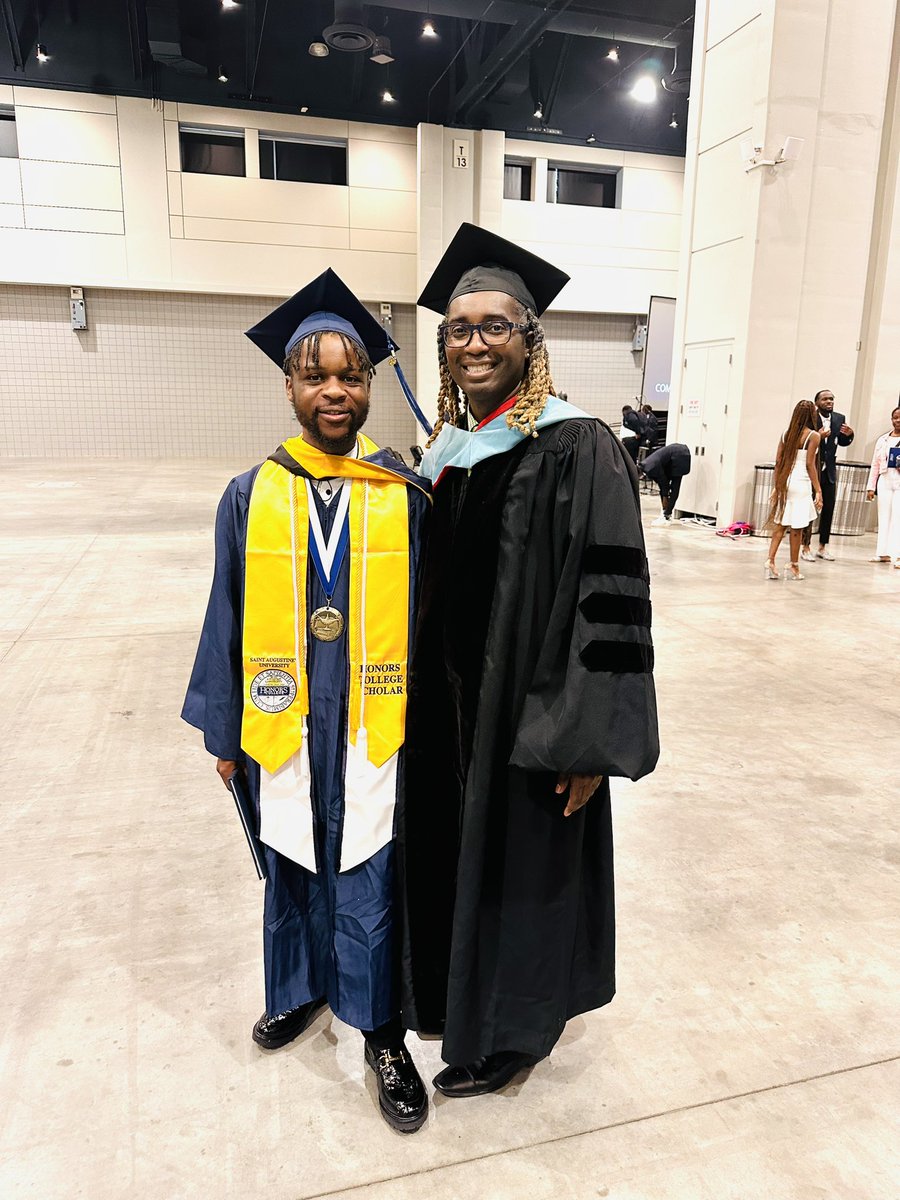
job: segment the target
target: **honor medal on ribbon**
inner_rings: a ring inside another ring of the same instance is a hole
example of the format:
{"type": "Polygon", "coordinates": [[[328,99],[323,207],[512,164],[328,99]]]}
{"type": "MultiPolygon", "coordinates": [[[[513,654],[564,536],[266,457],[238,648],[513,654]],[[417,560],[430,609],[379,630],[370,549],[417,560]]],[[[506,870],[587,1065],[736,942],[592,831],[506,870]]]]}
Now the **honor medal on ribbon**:
{"type": "Polygon", "coordinates": [[[309,621],[310,632],[318,640],[324,642],[332,642],[341,636],[344,628],[344,618],[341,612],[327,603],[326,605],[315,610],[311,615],[309,621]]]}
{"type": "Polygon", "coordinates": [[[349,480],[343,484],[340,494],[334,502],[336,507],[335,519],[330,538],[325,539],[315,506],[311,485],[307,479],[309,506],[310,538],[309,547],[310,557],[325,593],[325,604],[312,612],[309,618],[309,629],[314,638],[323,642],[332,642],[338,639],[344,631],[345,622],[343,614],[331,604],[340,568],[349,544],[349,505],[351,493],[351,484],[349,480]]]}

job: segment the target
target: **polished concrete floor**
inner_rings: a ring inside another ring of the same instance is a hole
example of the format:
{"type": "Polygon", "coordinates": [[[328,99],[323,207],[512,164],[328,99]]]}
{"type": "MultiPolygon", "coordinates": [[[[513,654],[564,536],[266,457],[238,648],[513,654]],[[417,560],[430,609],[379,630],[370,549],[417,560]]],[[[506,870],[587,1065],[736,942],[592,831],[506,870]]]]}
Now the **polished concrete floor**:
{"type": "MultiPolygon", "coordinates": [[[[324,1014],[298,1042],[272,1055],[257,1050],[248,1034],[262,1007],[260,892],[229,800],[196,733],[177,719],[210,579],[212,521],[217,496],[240,463],[6,463],[0,467],[0,674],[3,995],[0,1195],[33,1197],[420,1200],[454,1197],[645,1200],[892,1200],[900,1194],[900,864],[898,760],[900,572],[866,563],[874,539],[836,539],[837,562],[810,565],[804,584],[763,580],[764,542],[732,543],[694,526],[646,530],[653,574],[663,755],[658,772],[638,785],[614,784],[619,922],[619,996],[607,1009],[573,1020],[553,1056],[503,1093],[470,1101],[434,1101],[428,1125],[413,1138],[394,1134],[380,1121],[358,1034],[324,1014]]],[[[427,1079],[440,1067],[438,1043],[410,1041],[427,1079]]]]}

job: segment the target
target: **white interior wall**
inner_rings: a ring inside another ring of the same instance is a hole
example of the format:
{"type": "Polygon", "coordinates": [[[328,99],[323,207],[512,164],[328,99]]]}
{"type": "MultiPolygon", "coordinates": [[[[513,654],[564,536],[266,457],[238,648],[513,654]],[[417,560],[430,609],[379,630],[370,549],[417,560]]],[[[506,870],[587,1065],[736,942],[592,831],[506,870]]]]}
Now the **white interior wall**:
{"type": "MultiPolygon", "coordinates": [[[[550,350],[552,316],[565,313],[621,314],[626,320],[606,324],[603,334],[589,322],[576,326],[585,333],[578,349],[584,363],[604,360],[607,346],[614,342],[616,362],[630,364],[611,389],[607,398],[602,393],[611,377],[604,367],[584,393],[596,395],[603,411],[620,416],[621,404],[630,401],[641,385],[633,386],[634,367],[630,348],[634,315],[647,313],[651,294],[676,294],[684,165],[681,159],[583,146],[558,145],[506,138],[497,131],[448,130],[432,125],[418,127],[418,281],[420,290],[461,221],[470,221],[490,229],[561,266],[572,278],[552,305],[547,325],[550,350]],[[616,209],[550,204],[545,200],[548,161],[612,167],[621,172],[621,207],[616,209]],[[505,156],[533,163],[533,200],[513,201],[503,199],[503,168],[505,156]],[[461,142],[469,148],[467,168],[457,167],[456,147],[461,142]]],[[[419,382],[423,408],[433,420],[439,381],[434,345],[438,316],[420,310],[417,323],[419,382]]]]}
{"type": "Polygon", "coordinates": [[[10,282],[149,287],[265,295],[291,291],[297,278],[331,265],[363,296],[408,302],[461,221],[474,220],[557,260],[574,278],[556,306],[571,311],[644,312],[650,294],[672,292],[677,264],[683,171],[681,159],[585,147],[505,140],[500,132],[421,127],[435,143],[426,162],[413,129],[170,103],[158,107],[145,100],[17,87],[8,90],[15,105],[21,157],[0,162],[0,276],[10,282]],[[505,153],[532,159],[539,176],[550,159],[621,169],[621,208],[610,210],[545,203],[545,189],[538,187],[533,203],[502,200],[503,160],[505,153]],[[261,131],[348,139],[348,187],[260,180],[254,137],[261,131]],[[244,129],[247,158],[246,178],[181,173],[178,123],[244,129]],[[466,168],[452,167],[453,145],[462,138],[470,148],[466,168]],[[61,242],[53,233],[81,235],[61,242]],[[434,245],[424,254],[422,242],[430,237],[434,245]]]}
{"type": "Polygon", "coordinates": [[[887,198],[890,215],[887,238],[884,247],[884,270],[883,291],[868,334],[874,344],[872,381],[861,432],[863,437],[862,448],[866,458],[874,451],[874,443],[881,434],[891,429],[890,412],[900,404],[900,172],[895,158],[893,168],[893,194],[887,198]]]}
{"type": "Polygon", "coordinates": [[[297,282],[332,266],[360,296],[409,303],[415,299],[416,137],[414,130],[297,116],[228,110],[166,102],[161,109],[148,100],[69,93],[17,86],[12,89],[21,157],[0,165],[0,277],[9,282],[164,289],[264,296],[291,293],[297,282]],[[334,187],[258,179],[258,131],[345,138],[348,144],[348,187],[334,187]],[[245,129],[249,178],[181,174],[178,123],[245,129]]]}
{"type": "Polygon", "coordinates": [[[856,456],[870,458],[876,439],[890,428],[890,413],[900,402],[900,23],[895,24],[886,110],[876,191],[875,214],[869,251],[869,269],[861,335],[860,367],[855,380],[853,409],[858,431],[856,456]]]}
{"type": "Polygon", "coordinates": [[[496,231],[558,265],[573,277],[553,306],[555,310],[646,313],[652,294],[674,295],[677,282],[684,171],[683,159],[618,151],[595,146],[554,146],[543,143],[506,139],[505,155],[533,162],[534,199],[530,201],[502,200],[501,224],[496,231]],[[621,207],[610,209],[546,203],[546,169],[552,160],[620,170],[621,207]]]}
{"type": "Polygon", "coordinates": [[[621,422],[623,404],[634,404],[641,391],[643,371],[643,353],[631,350],[634,316],[624,314],[602,314],[549,311],[543,318],[552,376],[556,389],[565,393],[570,403],[616,426],[621,422]]]}
{"type": "MultiPolygon", "coordinates": [[[[640,356],[630,352],[633,314],[646,312],[650,294],[674,290],[682,180],[681,160],[593,148],[510,142],[499,132],[393,127],[48,90],[16,86],[0,91],[0,102],[15,104],[20,158],[0,161],[0,277],[9,284],[3,304],[5,454],[213,453],[248,438],[260,453],[282,428],[282,407],[271,412],[271,391],[240,335],[264,307],[330,265],[367,301],[398,304],[404,365],[419,360],[418,388],[423,405],[432,412],[437,391],[435,317],[420,312],[413,328],[411,303],[461,221],[470,220],[502,233],[567,268],[574,277],[546,321],[559,386],[585,407],[612,420],[640,388],[640,356]],[[347,138],[347,188],[259,179],[259,132],[347,138]],[[544,199],[547,160],[613,165],[622,172],[622,208],[614,210],[548,205],[544,199]],[[181,173],[178,124],[244,129],[247,166],[246,178],[181,173]],[[193,337],[204,343],[197,360],[229,364],[213,376],[235,384],[210,435],[205,390],[185,348],[193,337]],[[543,184],[530,203],[502,199],[504,155],[530,157],[543,184]],[[111,381],[124,361],[154,398],[138,421],[123,422],[111,381]],[[43,398],[53,389],[38,367],[23,375],[44,353],[48,335],[70,385],[62,407],[43,398]],[[69,330],[62,286],[85,286],[91,327],[82,335],[69,330]],[[454,144],[462,138],[468,146],[466,166],[454,167],[454,144]],[[217,322],[214,297],[230,296],[217,322]],[[145,372],[150,361],[162,382],[157,387],[145,372]],[[245,411],[260,422],[252,439],[245,411]],[[239,397],[246,391],[255,398],[246,409],[239,397]]],[[[414,434],[400,408],[374,436],[408,446],[414,434]]]]}
{"type": "MultiPolygon", "coordinates": [[[[683,251],[670,436],[693,444],[690,415],[684,411],[684,364],[692,348],[726,343],[734,357],[727,392],[727,427],[718,492],[718,519],[723,522],[749,515],[754,463],[770,461],[793,404],[824,386],[833,387],[840,407],[854,420],[851,407],[869,272],[869,256],[895,10],[892,0],[832,0],[815,6],[777,3],[773,0],[697,0],[692,102],[688,137],[683,251]],[[745,173],[739,145],[746,136],[763,147],[762,157],[774,158],[788,135],[805,139],[801,160],[745,173]]],[[[691,508],[694,479],[684,487],[684,506],[691,508]]],[[[717,397],[692,397],[706,403],[717,397]]]]}
{"type": "MultiPolygon", "coordinates": [[[[283,299],[120,289],[87,289],[88,330],[76,332],[70,328],[67,289],[17,284],[0,288],[0,454],[8,457],[93,458],[222,458],[249,465],[270,454],[282,440],[299,432],[287,400],[281,371],[242,334],[283,299]]],[[[412,463],[407,448],[420,439],[392,368],[386,362],[378,366],[366,430],[378,444],[396,448],[412,463]]],[[[415,388],[415,316],[411,305],[394,305],[392,326],[405,373],[415,388]]]]}

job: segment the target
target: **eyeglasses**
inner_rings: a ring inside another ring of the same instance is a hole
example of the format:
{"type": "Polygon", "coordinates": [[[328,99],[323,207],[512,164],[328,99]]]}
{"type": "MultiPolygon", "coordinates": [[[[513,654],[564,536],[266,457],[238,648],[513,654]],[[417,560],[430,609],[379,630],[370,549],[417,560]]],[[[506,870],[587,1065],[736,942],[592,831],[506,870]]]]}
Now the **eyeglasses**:
{"type": "Polygon", "coordinates": [[[463,348],[470,343],[474,333],[478,332],[483,343],[490,346],[497,346],[506,344],[510,341],[513,330],[526,331],[529,326],[500,319],[491,319],[480,323],[474,324],[460,321],[448,322],[440,326],[440,335],[445,345],[454,348],[463,348]]]}

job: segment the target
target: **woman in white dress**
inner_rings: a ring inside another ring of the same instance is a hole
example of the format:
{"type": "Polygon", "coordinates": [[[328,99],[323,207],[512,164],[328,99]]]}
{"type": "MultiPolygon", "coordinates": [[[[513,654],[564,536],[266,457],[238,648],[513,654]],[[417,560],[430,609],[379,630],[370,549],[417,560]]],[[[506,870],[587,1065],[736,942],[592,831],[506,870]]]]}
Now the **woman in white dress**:
{"type": "Polygon", "coordinates": [[[820,436],[816,429],[818,422],[816,406],[807,400],[796,403],[788,428],[780,440],[776,459],[774,484],[768,521],[775,524],[768,559],[765,565],[766,578],[778,580],[779,574],[775,567],[775,558],[786,528],[789,530],[790,562],[786,570],[786,578],[797,582],[804,578],[799,569],[799,555],[803,530],[822,508],[822,496],[818,468],[818,455],[820,436]]]}
{"type": "Polygon", "coordinates": [[[900,569],[900,464],[900,417],[900,406],[891,412],[892,430],[882,435],[876,442],[868,483],[867,500],[878,499],[878,537],[876,551],[873,562],[892,562],[895,568],[900,569]]]}

